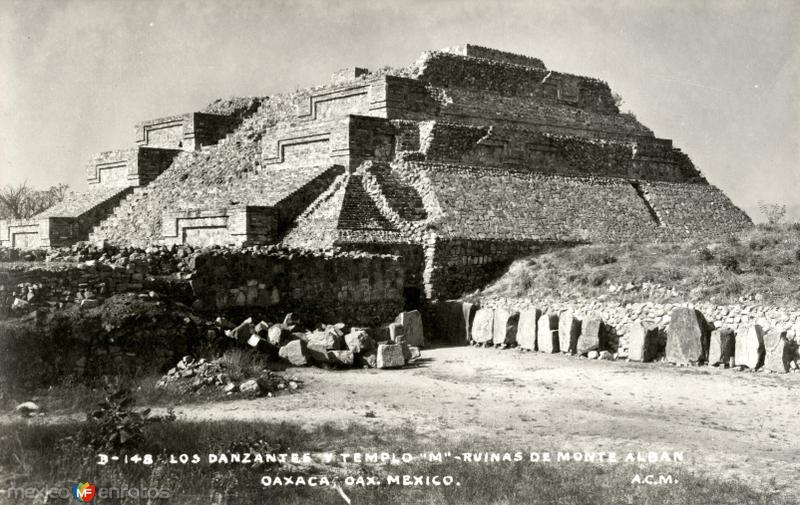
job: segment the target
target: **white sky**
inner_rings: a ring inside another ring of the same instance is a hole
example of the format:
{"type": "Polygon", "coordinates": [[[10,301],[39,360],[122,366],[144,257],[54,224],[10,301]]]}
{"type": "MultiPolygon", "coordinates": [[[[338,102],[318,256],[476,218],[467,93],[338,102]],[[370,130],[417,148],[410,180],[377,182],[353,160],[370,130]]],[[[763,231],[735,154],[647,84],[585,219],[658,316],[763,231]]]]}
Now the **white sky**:
{"type": "Polygon", "coordinates": [[[266,95],[326,82],[333,70],[349,66],[401,66],[414,61],[422,51],[468,42],[538,57],[551,69],[602,78],[624,98],[623,110],[628,108],[660,137],[672,138],[693,160],[711,182],[725,190],[737,204],[751,210],[760,199],[800,207],[800,55],[800,2],[790,0],[760,1],[490,1],[369,1],[77,0],[0,0],[0,184],[27,181],[38,188],[65,181],[76,189],[84,188],[84,162],[94,152],[133,146],[136,121],[200,109],[215,98],[239,95],[266,95]]]}

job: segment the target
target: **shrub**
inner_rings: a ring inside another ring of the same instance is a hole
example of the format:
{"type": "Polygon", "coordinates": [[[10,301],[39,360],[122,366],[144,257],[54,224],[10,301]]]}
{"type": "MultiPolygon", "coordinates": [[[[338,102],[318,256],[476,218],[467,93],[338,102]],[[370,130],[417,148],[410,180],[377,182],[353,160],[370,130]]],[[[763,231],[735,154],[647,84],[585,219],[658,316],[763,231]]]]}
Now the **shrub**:
{"type": "Polygon", "coordinates": [[[700,261],[706,261],[704,262],[710,261],[714,259],[714,255],[712,251],[707,247],[702,247],[694,252],[696,256],[700,261]]]}
{"type": "Polygon", "coordinates": [[[583,260],[584,264],[591,266],[601,266],[615,263],[618,261],[617,257],[605,252],[591,251],[585,255],[583,260]]]}
{"type": "Polygon", "coordinates": [[[784,218],[786,214],[786,205],[776,204],[768,204],[759,200],[758,205],[761,212],[767,220],[768,226],[774,227],[780,223],[784,218]]]}
{"type": "Polygon", "coordinates": [[[721,256],[719,260],[722,267],[726,270],[734,273],[738,273],[740,272],[738,259],[735,255],[730,253],[726,253],[721,256]]]}
{"type": "Polygon", "coordinates": [[[258,353],[254,351],[233,348],[227,351],[220,357],[220,362],[225,368],[232,380],[237,381],[259,376],[266,365],[264,355],[258,353]]]}
{"type": "Polygon", "coordinates": [[[133,409],[134,401],[131,391],[121,386],[117,383],[110,383],[105,386],[106,397],[98,404],[99,408],[87,414],[87,422],[83,430],[83,437],[86,442],[97,450],[113,451],[121,449],[134,448],[144,440],[144,427],[149,420],[149,409],[137,412],[133,409]]]}

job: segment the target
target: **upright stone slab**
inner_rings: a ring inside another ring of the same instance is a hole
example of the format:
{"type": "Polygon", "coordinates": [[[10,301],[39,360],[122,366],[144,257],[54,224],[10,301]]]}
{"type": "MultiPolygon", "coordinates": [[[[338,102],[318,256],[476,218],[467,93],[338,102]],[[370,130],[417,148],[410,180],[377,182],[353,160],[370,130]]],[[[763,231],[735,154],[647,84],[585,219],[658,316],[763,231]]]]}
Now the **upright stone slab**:
{"type": "Polygon", "coordinates": [[[745,366],[751,369],[756,369],[763,363],[764,345],[763,330],[760,325],[755,324],[740,329],[735,341],[735,356],[734,361],[736,366],[745,366]]]}
{"type": "Polygon", "coordinates": [[[519,347],[523,349],[532,351],[537,350],[537,326],[538,320],[541,315],[541,310],[534,308],[523,309],[520,314],[517,335],[517,342],[519,347]]]}
{"type": "Polygon", "coordinates": [[[764,335],[764,345],[765,349],[764,364],[764,368],[771,371],[785,373],[789,372],[791,363],[794,359],[795,351],[795,342],[788,339],[785,331],[781,332],[773,329],[768,332],[764,335]]]}
{"type": "Polygon", "coordinates": [[[724,327],[711,331],[710,338],[708,360],[708,364],[712,366],[719,365],[730,366],[735,353],[735,336],[734,331],[730,328],[724,327]]]}
{"type": "Polygon", "coordinates": [[[639,322],[635,322],[628,326],[627,332],[628,340],[628,359],[635,361],[647,362],[651,361],[655,358],[658,351],[658,327],[646,326],[639,322]]]}
{"type": "Polygon", "coordinates": [[[571,353],[575,353],[578,339],[580,335],[581,327],[581,322],[571,311],[560,313],[559,317],[558,328],[559,348],[560,352],[571,353]]]}
{"type": "Polygon", "coordinates": [[[495,310],[493,328],[493,344],[498,345],[513,346],[517,343],[516,338],[519,319],[519,312],[506,309],[499,308],[495,310]]]}
{"type": "Polygon", "coordinates": [[[591,314],[583,319],[581,327],[581,333],[576,346],[576,352],[580,355],[584,355],[591,351],[600,351],[603,341],[603,328],[604,324],[602,318],[597,314],[591,314]]]}
{"type": "Polygon", "coordinates": [[[674,309],[671,314],[669,327],[667,332],[666,361],[678,364],[700,363],[706,360],[707,355],[709,334],[706,328],[703,316],[695,309],[680,307],[674,309]]]}
{"type": "Polygon", "coordinates": [[[537,339],[538,349],[540,352],[551,353],[559,352],[558,325],[558,316],[554,314],[543,314],[539,319],[537,325],[537,339]]]}
{"type": "Polygon", "coordinates": [[[472,327],[472,341],[478,344],[490,344],[493,340],[493,332],[494,310],[490,308],[481,308],[476,313],[472,327]]]}
{"type": "Polygon", "coordinates": [[[472,324],[477,308],[474,303],[450,300],[437,302],[435,310],[435,329],[437,338],[453,344],[462,345],[469,344],[471,337],[471,330],[472,324]]]}
{"type": "Polygon", "coordinates": [[[404,329],[404,334],[406,338],[406,342],[411,346],[424,347],[423,323],[421,313],[414,309],[413,311],[403,312],[398,315],[395,322],[401,324],[404,329]]]}

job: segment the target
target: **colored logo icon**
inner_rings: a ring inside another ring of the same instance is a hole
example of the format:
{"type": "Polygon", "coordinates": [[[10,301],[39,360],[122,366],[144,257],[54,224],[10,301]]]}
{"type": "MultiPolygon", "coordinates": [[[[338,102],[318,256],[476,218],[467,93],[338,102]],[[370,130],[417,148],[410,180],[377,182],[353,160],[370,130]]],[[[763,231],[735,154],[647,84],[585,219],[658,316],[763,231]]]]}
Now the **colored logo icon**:
{"type": "Polygon", "coordinates": [[[72,493],[75,498],[80,502],[88,502],[92,501],[95,496],[96,489],[94,485],[87,482],[84,482],[76,484],[72,487],[72,493]]]}

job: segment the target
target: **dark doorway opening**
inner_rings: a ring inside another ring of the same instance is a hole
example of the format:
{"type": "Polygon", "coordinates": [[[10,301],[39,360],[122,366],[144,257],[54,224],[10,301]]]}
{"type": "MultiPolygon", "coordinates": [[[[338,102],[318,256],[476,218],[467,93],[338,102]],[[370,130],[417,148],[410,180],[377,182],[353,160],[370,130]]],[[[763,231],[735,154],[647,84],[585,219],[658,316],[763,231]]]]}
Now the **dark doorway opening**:
{"type": "Polygon", "coordinates": [[[420,288],[416,287],[406,287],[403,289],[404,301],[405,299],[404,308],[405,311],[417,310],[421,310],[421,292],[420,288]]]}

